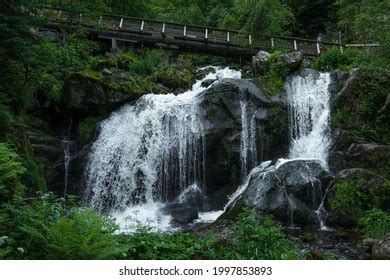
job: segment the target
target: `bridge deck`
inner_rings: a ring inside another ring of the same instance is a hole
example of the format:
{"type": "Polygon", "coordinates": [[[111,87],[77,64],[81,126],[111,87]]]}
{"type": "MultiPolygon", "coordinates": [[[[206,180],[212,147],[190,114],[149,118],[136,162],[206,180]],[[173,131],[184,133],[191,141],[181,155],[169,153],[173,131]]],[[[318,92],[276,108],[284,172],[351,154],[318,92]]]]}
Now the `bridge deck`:
{"type": "Polygon", "coordinates": [[[343,47],[339,43],[323,42],[300,38],[265,35],[256,38],[250,34],[245,34],[236,30],[230,30],[203,26],[179,24],[177,23],[114,15],[105,14],[87,18],[80,14],[67,10],[63,10],[50,7],[46,7],[40,10],[43,16],[47,18],[48,22],[45,28],[59,30],[70,25],[78,25],[90,33],[102,39],[108,39],[114,41],[123,41],[137,43],[150,47],[171,48],[183,50],[198,51],[225,56],[249,58],[259,50],[270,51],[274,49],[286,51],[300,50],[305,56],[317,56],[327,48],[333,46],[343,47]]]}

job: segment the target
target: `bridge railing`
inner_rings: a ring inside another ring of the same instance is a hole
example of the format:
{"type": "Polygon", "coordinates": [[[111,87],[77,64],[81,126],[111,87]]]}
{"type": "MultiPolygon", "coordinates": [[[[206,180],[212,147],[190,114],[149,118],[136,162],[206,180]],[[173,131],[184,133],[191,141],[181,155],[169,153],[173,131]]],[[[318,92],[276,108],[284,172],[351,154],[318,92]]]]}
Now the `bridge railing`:
{"type": "Polygon", "coordinates": [[[85,16],[81,13],[69,10],[50,7],[45,7],[40,10],[47,17],[49,21],[61,24],[62,23],[80,24],[102,30],[108,30],[117,32],[134,33],[140,34],[143,36],[160,36],[162,42],[167,36],[176,40],[189,40],[201,42],[206,44],[210,43],[215,44],[245,48],[256,50],[275,50],[290,51],[297,50],[301,51],[307,55],[317,55],[330,47],[335,47],[343,48],[342,44],[330,42],[322,42],[315,40],[282,36],[276,36],[264,34],[256,37],[236,30],[231,30],[204,26],[180,24],[179,23],[116,15],[106,14],[85,16]]]}

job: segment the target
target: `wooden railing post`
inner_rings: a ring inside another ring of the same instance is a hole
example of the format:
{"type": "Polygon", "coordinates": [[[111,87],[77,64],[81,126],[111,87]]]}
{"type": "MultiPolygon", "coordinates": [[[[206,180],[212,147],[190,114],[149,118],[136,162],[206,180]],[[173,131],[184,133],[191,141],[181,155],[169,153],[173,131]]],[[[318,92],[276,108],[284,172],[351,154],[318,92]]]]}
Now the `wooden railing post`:
{"type": "Polygon", "coordinates": [[[103,18],[102,14],[99,19],[98,24],[101,24],[103,18]]]}
{"type": "Polygon", "coordinates": [[[253,36],[249,35],[249,45],[252,45],[252,37],[253,36]]]}
{"type": "Polygon", "coordinates": [[[274,44],[274,39],[275,38],[271,37],[271,48],[273,49],[275,47],[274,44]]]}
{"type": "Polygon", "coordinates": [[[185,25],[183,29],[183,36],[186,37],[187,33],[187,26],[185,25]]]}
{"type": "Polygon", "coordinates": [[[164,37],[165,35],[165,31],[166,25],[167,24],[163,23],[161,33],[164,37]]]}
{"type": "Polygon", "coordinates": [[[61,17],[62,11],[61,9],[58,13],[57,18],[58,19],[61,17]]]}
{"type": "Polygon", "coordinates": [[[123,23],[123,18],[121,18],[119,25],[119,29],[122,29],[123,23]]]}
{"type": "Polygon", "coordinates": [[[320,46],[319,42],[317,41],[316,45],[317,49],[317,54],[319,55],[321,53],[320,46]]]}
{"type": "Polygon", "coordinates": [[[205,31],[205,39],[208,40],[208,28],[206,28],[205,31]]]}
{"type": "Polygon", "coordinates": [[[231,32],[227,31],[227,39],[226,37],[228,43],[229,41],[230,43],[230,33],[231,32]]]}
{"type": "Polygon", "coordinates": [[[140,31],[143,32],[144,30],[145,21],[143,20],[142,19],[140,31]]]}
{"type": "Polygon", "coordinates": [[[297,42],[298,41],[294,40],[294,50],[297,51],[298,50],[297,46],[297,42]]]}

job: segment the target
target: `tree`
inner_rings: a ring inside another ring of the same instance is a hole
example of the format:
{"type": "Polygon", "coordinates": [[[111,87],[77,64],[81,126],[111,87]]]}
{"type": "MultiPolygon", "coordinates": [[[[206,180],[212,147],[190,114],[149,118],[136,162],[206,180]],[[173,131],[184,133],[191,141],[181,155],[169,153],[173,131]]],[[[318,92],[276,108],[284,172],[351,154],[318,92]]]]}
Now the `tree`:
{"type": "Polygon", "coordinates": [[[293,12],[286,4],[279,0],[234,0],[234,4],[230,15],[226,15],[222,23],[222,26],[238,29],[261,37],[262,34],[289,34],[292,26],[295,22],[293,12]]]}
{"type": "Polygon", "coordinates": [[[339,8],[339,25],[344,31],[345,35],[348,39],[349,42],[370,43],[376,43],[380,42],[384,43],[388,43],[390,38],[390,19],[388,12],[390,9],[390,0],[336,0],[339,8]]]}

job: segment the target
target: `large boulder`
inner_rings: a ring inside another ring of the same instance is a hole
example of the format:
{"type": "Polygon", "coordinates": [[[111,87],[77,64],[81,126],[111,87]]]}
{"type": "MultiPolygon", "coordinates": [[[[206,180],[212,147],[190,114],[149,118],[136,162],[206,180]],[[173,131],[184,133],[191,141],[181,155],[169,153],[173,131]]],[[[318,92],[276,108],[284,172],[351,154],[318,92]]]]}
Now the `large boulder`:
{"type": "Polygon", "coordinates": [[[206,156],[205,163],[207,194],[216,208],[222,208],[225,202],[222,198],[232,193],[241,180],[256,164],[260,160],[275,159],[283,156],[287,153],[288,145],[288,124],[284,97],[277,96],[272,98],[251,80],[244,80],[225,79],[213,85],[201,94],[200,107],[204,121],[203,125],[206,147],[206,156]],[[245,155],[241,146],[243,140],[254,143],[253,148],[248,148],[245,155]],[[247,159],[245,163],[240,160],[243,156],[247,159]],[[241,137],[249,137],[244,139],[241,137]]]}
{"type": "Polygon", "coordinates": [[[339,226],[349,228],[356,226],[361,213],[374,207],[380,208],[384,210],[389,209],[390,205],[388,184],[384,178],[374,173],[364,169],[358,168],[352,168],[340,171],[330,185],[324,200],[324,206],[327,211],[326,223],[332,226],[339,226]]]}
{"type": "Polygon", "coordinates": [[[252,71],[256,74],[264,74],[267,70],[269,66],[268,64],[268,60],[270,56],[270,53],[263,51],[259,51],[256,55],[252,57],[252,71]]]}
{"type": "Polygon", "coordinates": [[[372,250],[372,257],[373,259],[382,260],[390,260],[390,235],[387,235],[387,236],[380,240],[379,240],[373,245],[372,250]]]}
{"type": "Polygon", "coordinates": [[[166,214],[171,216],[171,220],[173,223],[186,224],[190,223],[199,218],[197,208],[191,206],[184,203],[171,203],[173,204],[168,204],[162,211],[166,214]]]}
{"type": "Polygon", "coordinates": [[[203,210],[205,196],[203,191],[199,184],[195,183],[188,187],[176,198],[175,202],[178,203],[184,204],[195,208],[199,210],[203,210]]]}
{"type": "Polygon", "coordinates": [[[240,187],[235,195],[236,197],[229,205],[222,218],[231,218],[238,212],[241,207],[246,206],[254,209],[261,214],[269,214],[273,216],[283,223],[289,225],[293,224],[306,225],[319,223],[316,211],[320,205],[327,185],[332,178],[329,172],[325,169],[320,161],[312,160],[279,160],[275,165],[265,164],[253,170],[247,180],[246,184],[240,187]]]}
{"type": "Polygon", "coordinates": [[[290,53],[282,55],[277,58],[277,63],[278,63],[285,66],[291,70],[289,71],[295,71],[299,70],[303,60],[303,53],[299,51],[295,51],[290,53]]]}

